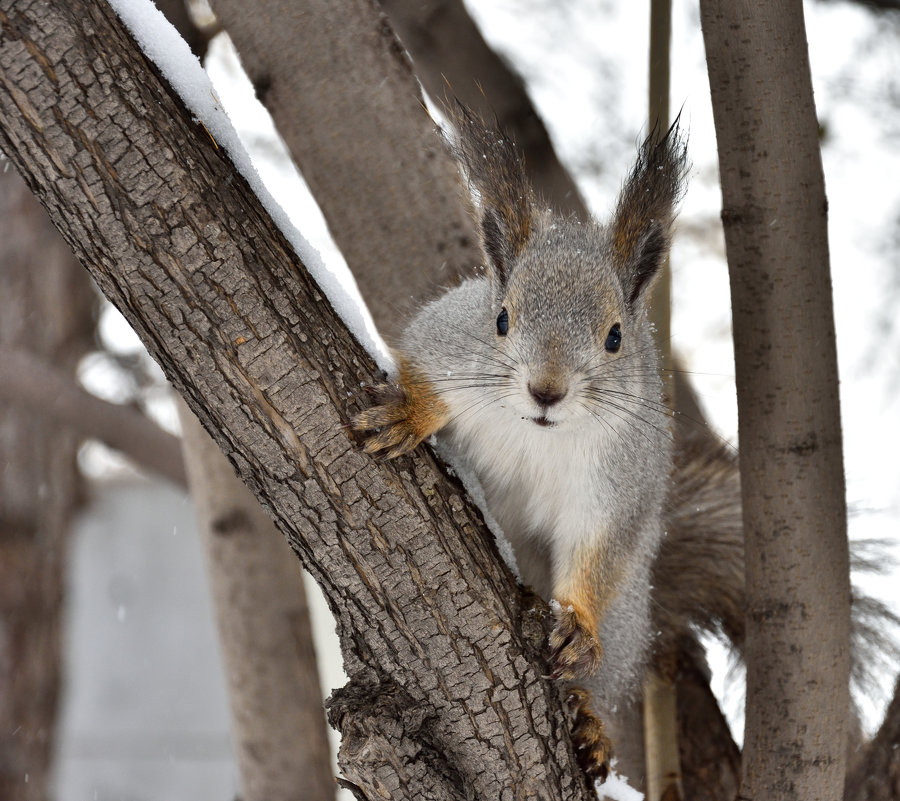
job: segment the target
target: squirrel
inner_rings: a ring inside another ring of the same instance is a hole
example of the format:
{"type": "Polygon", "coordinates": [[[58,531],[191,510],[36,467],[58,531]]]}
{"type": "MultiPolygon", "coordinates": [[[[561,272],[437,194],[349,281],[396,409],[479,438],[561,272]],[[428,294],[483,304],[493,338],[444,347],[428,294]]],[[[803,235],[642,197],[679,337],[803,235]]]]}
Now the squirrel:
{"type": "MultiPolygon", "coordinates": [[[[392,458],[407,453],[434,433],[452,461],[477,476],[490,513],[513,548],[522,581],[553,602],[555,621],[549,641],[551,676],[568,681],[573,740],[581,766],[589,776],[606,777],[612,746],[604,721],[617,724],[617,713],[635,696],[650,660],[665,670],[673,653],[703,630],[724,637],[741,653],[744,635],[744,561],[740,480],[736,451],[706,429],[689,384],[678,370],[672,374],[677,410],[667,409],[647,309],[650,291],[668,249],[676,208],[684,191],[688,167],[685,140],[677,121],[662,137],[652,133],[641,146],[607,225],[561,217],[540,206],[526,177],[522,158],[509,138],[460,105],[451,116],[459,135],[454,150],[480,203],[479,226],[486,270],[425,305],[408,325],[396,350],[397,380],[372,388],[377,404],[354,417],[351,427],[368,435],[363,449],[392,458]]],[[[858,687],[868,687],[873,656],[896,657],[897,648],[884,629],[900,627],[900,620],[884,604],[853,591],[853,678],[858,687]]],[[[881,542],[854,547],[855,568],[872,571],[885,559],[881,542]]]]}
{"type": "Polygon", "coordinates": [[[433,433],[458,462],[475,475],[484,492],[488,510],[512,545],[523,582],[552,602],[555,618],[549,641],[552,678],[580,682],[570,691],[575,748],[588,775],[606,776],[612,746],[601,721],[639,684],[651,635],[651,569],[664,531],[663,514],[674,459],[669,410],[663,404],[658,356],[647,314],[650,292],[667,252],[675,209],[684,191],[687,168],[686,144],[677,122],[662,136],[651,134],[642,145],[607,226],[558,216],[538,204],[515,145],[499,131],[488,128],[468,110],[458,106],[454,121],[460,134],[454,150],[480,201],[479,231],[486,264],[484,274],[470,278],[428,304],[409,323],[395,352],[398,380],[375,388],[376,405],[358,414],[351,423],[356,431],[371,432],[363,449],[392,458],[406,453],[433,433]]]}

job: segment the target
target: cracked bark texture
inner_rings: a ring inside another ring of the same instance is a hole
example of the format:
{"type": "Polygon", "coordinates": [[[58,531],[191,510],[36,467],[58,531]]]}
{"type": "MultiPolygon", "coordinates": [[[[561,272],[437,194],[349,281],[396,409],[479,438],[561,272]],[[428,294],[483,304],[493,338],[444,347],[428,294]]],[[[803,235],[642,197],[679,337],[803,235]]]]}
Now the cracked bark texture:
{"type": "Polygon", "coordinates": [[[839,799],[843,795],[849,704],[850,582],[837,368],[827,232],[827,209],[802,5],[768,0],[742,4],[704,0],[700,4],[718,146],[726,244],[732,299],[745,546],[747,703],[741,794],[745,799],[839,799]]]}
{"type": "Polygon", "coordinates": [[[251,13],[243,0],[212,0],[213,10],[236,46],[243,65],[322,210],[331,233],[350,267],[383,337],[396,337],[422,301],[476,268],[482,257],[457,166],[435,131],[409,60],[375,0],[253,0],[251,13]]]}
{"type": "Polygon", "coordinates": [[[407,713],[391,719],[415,722],[399,739],[387,724],[372,732],[385,747],[364,749],[367,760],[343,748],[340,761],[362,797],[420,798],[423,783],[434,788],[433,798],[587,798],[589,791],[574,761],[557,687],[542,679],[543,624],[531,612],[458,484],[443,475],[425,449],[389,465],[362,455],[343,425],[360,404],[359,382],[375,379],[375,366],[343,326],[231,164],[163,84],[104,2],[3,0],[0,4],[0,143],[107,296],[123,312],[168,376],[279,526],[326,595],[337,621],[351,687],[332,704],[337,722],[384,721],[384,703],[407,713]]]}

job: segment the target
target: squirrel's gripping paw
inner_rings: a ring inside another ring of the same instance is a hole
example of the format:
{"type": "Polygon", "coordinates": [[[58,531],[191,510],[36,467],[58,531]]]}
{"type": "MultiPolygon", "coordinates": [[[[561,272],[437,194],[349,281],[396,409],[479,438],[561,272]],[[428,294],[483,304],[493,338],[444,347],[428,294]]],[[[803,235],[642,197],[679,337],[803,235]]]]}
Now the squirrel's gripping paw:
{"type": "Polygon", "coordinates": [[[357,432],[372,432],[365,438],[364,449],[367,453],[383,453],[388,458],[394,458],[413,450],[421,439],[412,422],[413,416],[405,395],[399,387],[391,384],[364,387],[377,404],[356,415],[351,422],[351,428],[357,432]]]}
{"type": "Polygon", "coordinates": [[[357,432],[373,432],[365,438],[364,450],[368,453],[382,453],[390,459],[410,452],[424,439],[443,426],[444,408],[439,399],[419,387],[410,388],[386,383],[365,387],[377,405],[358,413],[351,421],[351,428],[357,432]]]}
{"type": "Polygon", "coordinates": [[[596,635],[595,628],[580,617],[573,607],[561,604],[555,611],[556,623],[549,637],[551,674],[551,678],[568,680],[589,677],[599,668],[603,651],[599,640],[596,635]]]}
{"type": "Polygon", "coordinates": [[[612,756],[612,744],[605,732],[604,724],[588,707],[590,696],[588,691],[579,687],[570,687],[568,702],[571,719],[571,736],[577,759],[581,768],[589,777],[603,781],[607,778],[610,768],[609,762],[612,756]]]}

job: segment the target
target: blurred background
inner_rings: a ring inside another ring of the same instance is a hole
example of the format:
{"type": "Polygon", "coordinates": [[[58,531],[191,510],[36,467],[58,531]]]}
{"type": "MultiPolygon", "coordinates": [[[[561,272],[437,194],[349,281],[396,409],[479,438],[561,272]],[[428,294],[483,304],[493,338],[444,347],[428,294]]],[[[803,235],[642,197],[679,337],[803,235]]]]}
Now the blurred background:
{"type": "MultiPolygon", "coordinates": [[[[174,438],[180,433],[179,415],[165,381],[121,316],[87,285],[86,274],[70,261],[8,162],[1,162],[0,342],[12,356],[0,370],[0,449],[3,543],[0,547],[0,679],[0,722],[10,754],[27,738],[25,764],[46,765],[46,775],[32,775],[1,754],[8,784],[0,787],[0,798],[52,798],[58,801],[229,798],[239,793],[226,686],[201,542],[173,440],[164,441],[154,470],[124,454],[144,447],[127,444],[137,417],[174,438]],[[129,412],[118,435],[111,414],[94,424],[80,391],[129,412]],[[115,450],[99,440],[123,443],[115,450]]],[[[896,315],[900,292],[900,11],[892,3],[817,0],[804,4],[827,187],[851,538],[895,541],[900,517],[900,330],[896,315]]],[[[605,217],[646,128],[649,4],[617,0],[484,0],[466,4],[488,43],[521,78],[560,155],[593,213],[605,217]]],[[[672,346],[688,367],[709,421],[726,440],[737,442],[727,276],[721,227],[715,141],[698,10],[694,2],[673,3],[671,99],[690,135],[691,183],[679,220],[673,255],[672,346]]],[[[208,9],[190,4],[195,27],[210,34],[204,44],[206,68],[260,175],[295,224],[349,285],[353,281],[302,178],[293,166],[228,41],[208,9]]],[[[323,698],[344,680],[330,616],[314,585],[308,587],[323,698]]],[[[740,739],[742,691],[729,677],[728,649],[709,642],[714,687],[740,739]]],[[[867,733],[875,732],[891,694],[897,665],[886,664],[860,704],[867,733]]],[[[865,576],[865,590],[900,611],[897,573],[865,576]]]]}

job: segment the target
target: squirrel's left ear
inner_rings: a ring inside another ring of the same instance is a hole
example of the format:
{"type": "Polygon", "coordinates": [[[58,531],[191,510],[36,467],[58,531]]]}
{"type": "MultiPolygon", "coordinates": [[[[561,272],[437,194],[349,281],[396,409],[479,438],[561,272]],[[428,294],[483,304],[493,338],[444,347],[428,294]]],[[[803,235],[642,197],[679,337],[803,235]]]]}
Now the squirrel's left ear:
{"type": "Polygon", "coordinates": [[[637,162],[625,182],[619,197],[611,228],[612,252],[615,267],[621,278],[628,307],[633,310],[644,300],[668,252],[671,226],[675,215],[675,207],[683,194],[688,166],[685,141],[677,120],[661,139],[654,130],[641,146],[637,162]]]}
{"type": "Polygon", "coordinates": [[[470,182],[478,194],[481,206],[479,225],[482,243],[492,280],[499,295],[504,293],[514,261],[524,249],[531,234],[534,222],[534,194],[526,176],[522,155],[510,138],[499,129],[488,126],[468,108],[458,101],[448,110],[457,132],[457,138],[452,147],[470,182]]]}

